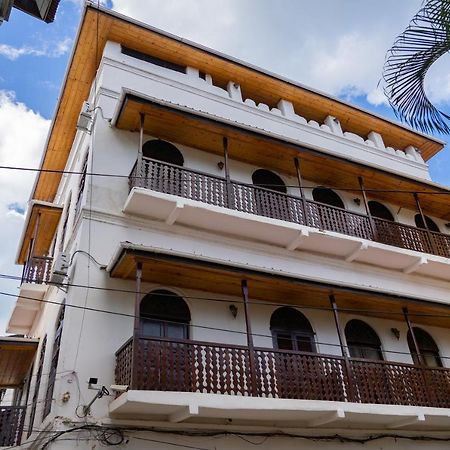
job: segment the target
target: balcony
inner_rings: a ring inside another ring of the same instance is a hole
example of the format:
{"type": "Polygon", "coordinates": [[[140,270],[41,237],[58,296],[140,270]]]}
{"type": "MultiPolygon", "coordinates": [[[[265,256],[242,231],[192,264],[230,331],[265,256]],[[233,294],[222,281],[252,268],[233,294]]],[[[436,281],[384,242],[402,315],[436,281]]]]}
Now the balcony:
{"type": "Polygon", "coordinates": [[[38,315],[42,306],[42,300],[48,288],[48,284],[50,280],[53,258],[45,256],[33,256],[28,259],[24,266],[20,291],[7,328],[8,333],[28,335],[33,325],[35,319],[38,315]]]}
{"type": "Polygon", "coordinates": [[[23,430],[26,407],[0,406],[0,447],[19,446],[21,442],[21,438],[23,430]]]}
{"type": "Polygon", "coordinates": [[[247,347],[192,341],[158,338],[138,338],[137,342],[136,363],[132,363],[133,339],[129,340],[116,354],[116,383],[120,385],[130,385],[133,390],[190,392],[284,399],[319,400],[368,404],[422,406],[440,408],[450,408],[450,369],[422,367],[409,364],[380,361],[373,361],[327,355],[260,348],[255,348],[253,356],[247,347]]]}
{"type": "Polygon", "coordinates": [[[26,283],[41,284],[50,282],[51,269],[53,258],[44,256],[36,256],[29,258],[24,267],[22,279],[22,283],[26,283]]]}
{"type": "MultiPolygon", "coordinates": [[[[228,183],[224,178],[150,159],[144,157],[141,163],[136,163],[130,175],[129,181],[130,189],[141,188],[190,200],[217,207],[305,226],[320,230],[329,231],[413,251],[445,257],[450,257],[450,235],[434,232],[400,223],[368,216],[294,196],[277,192],[252,185],[232,181],[228,183]]],[[[142,209],[142,205],[134,204],[130,196],[124,211],[135,213],[142,209]]],[[[176,206],[172,211],[168,205],[169,210],[166,223],[174,223],[177,213],[176,206]]],[[[163,200],[159,199],[158,206],[163,213],[163,200]]],[[[405,262],[414,266],[414,260],[405,262]]]]}

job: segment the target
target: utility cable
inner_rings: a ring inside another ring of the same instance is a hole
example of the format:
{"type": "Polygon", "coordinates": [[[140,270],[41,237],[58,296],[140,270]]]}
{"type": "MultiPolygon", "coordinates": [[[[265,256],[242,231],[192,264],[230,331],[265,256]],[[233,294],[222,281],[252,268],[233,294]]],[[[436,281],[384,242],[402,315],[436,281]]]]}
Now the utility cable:
{"type": "MultiPolygon", "coordinates": [[[[135,319],[141,317],[137,317],[133,314],[130,314],[95,308],[77,305],[65,304],[65,307],[69,307],[80,310],[95,312],[119,316],[135,319]]],[[[189,323],[189,327],[194,328],[240,335],[246,336],[247,332],[245,331],[201,325],[189,323]]],[[[314,340],[313,343],[324,346],[340,348],[349,348],[349,346],[319,341],[314,340]]],[[[31,298],[33,297],[20,296],[20,298],[36,301],[42,303],[54,304],[59,306],[62,305],[58,302],[47,300],[31,298]]],[[[402,352],[395,350],[390,350],[383,348],[382,351],[386,354],[391,354],[412,355],[408,352],[402,352]]],[[[272,335],[257,333],[252,333],[252,336],[257,337],[272,339],[272,335]]],[[[16,294],[0,292],[0,295],[12,297],[18,297],[16,294]]],[[[211,346],[227,345],[228,344],[217,342],[210,342],[211,346]]],[[[173,324],[180,324],[176,321],[164,320],[165,322],[173,324]]],[[[450,359],[450,356],[443,356],[439,355],[439,358],[444,359],[450,359]]],[[[340,358],[340,355],[329,355],[327,356],[340,358]]],[[[269,350],[278,351],[275,349],[266,349],[269,350]]],[[[153,340],[150,336],[148,340],[153,340]]],[[[442,317],[440,314],[438,317],[442,317]]]]}
{"type": "MultiPolygon", "coordinates": [[[[421,190],[384,189],[365,188],[364,190],[358,187],[349,188],[337,186],[327,186],[324,187],[341,191],[375,193],[419,194],[442,195],[450,195],[450,191],[432,190],[421,191],[421,190]]],[[[95,177],[104,177],[134,179],[146,179],[153,180],[155,179],[162,180],[170,184],[178,184],[183,181],[188,182],[191,184],[204,183],[204,181],[194,178],[179,178],[175,181],[164,177],[150,177],[145,175],[141,176],[135,176],[120,174],[116,174],[96,172],[86,172],[86,176],[95,177]]],[[[0,165],[0,170],[6,170],[29,171],[44,173],[66,174],[73,175],[80,175],[84,172],[79,171],[48,169],[41,169],[17,166],[0,165]]],[[[293,185],[289,185],[285,184],[281,185],[272,184],[267,187],[286,187],[299,188],[299,184],[293,185]]],[[[310,186],[306,185],[301,187],[304,189],[314,189],[321,186],[310,186]]],[[[234,183],[246,186],[247,184],[236,181],[231,181],[234,183]]],[[[203,175],[215,177],[215,175],[206,173],[203,175]]],[[[252,185],[248,185],[256,189],[261,186],[252,185]]],[[[284,194],[275,192],[281,196],[284,194]]],[[[225,183],[225,178],[222,179],[225,183]]]]}

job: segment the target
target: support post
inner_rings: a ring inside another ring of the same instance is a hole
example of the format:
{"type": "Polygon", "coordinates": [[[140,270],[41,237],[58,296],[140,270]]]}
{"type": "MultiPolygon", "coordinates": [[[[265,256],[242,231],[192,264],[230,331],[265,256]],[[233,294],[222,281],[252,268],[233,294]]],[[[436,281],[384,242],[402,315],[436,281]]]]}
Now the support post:
{"type": "Polygon", "coordinates": [[[415,191],[414,196],[415,202],[423,223],[426,230],[431,249],[434,254],[439,255],[439,254],[435,245],[435,242],[433,237],[430,231],[424,214],[419,200],[419,195],[415,191]]]}
{"type": "Polygon", "coordinates": [[[244,310],[246,325],[247,341],[247,345],[249,353],[249,359],[251,383],[251,396],[257,396],[258,391],[257,387],[256,366],[255,354],[254,347],[252,331],[249,313],[248,298],[248,286],[246,280],[241,280],[241,287],[244,306],[244,310]]]}
{"type": "Polygon", "coordinates": [[[224,166],[226,183],[227,203],[229,209],[234,209],[233,188],[231,181],[229,169],[229,165],[228,142],[228,138],[223,136],[223,142],[224,162],[224,166]]]}
{"type": "Polygon", "coordinates": [[[408,327],[408,329],[411,335],[416,353],[419,360],[420,365],[425,365],[424,360],[417,342],[414,330],[411,323],[409,316],[409,312],[407,306],[402,309],[404,316],[404,317],[408,327]]]}
{"type": "Polygon", "coordinates": [[[142,263],[137,261],[136,266],[136,292],[135,296],[134,319],[133,333],[132,344],[132,351],[131,382],[130,389],[137,389],[138,374],[137,372],[139,353],[138,349],[139,345],[140,327],[140,309],[141,293],[142,271],[142,263]]]}
{"type": "Polygon", "coordinates": [[[329,297],[330,302],[334,317],[337,332],[341,349],[342,355],[344,359],[345,370],[347,377],[347,383],[345,383],[345,387],[347,391],[348,395],[348,400],[352,402],[357,401],[357,397],[355,393],[353,373],[352,371],[348,350],[344,342],[342,331],[339,318],[338,310],[334,294],[330,294],[329,297]]]}
{"type": "Polygon", "coordinates": [[[365,206],[366,214],[368,217],[370,227],[373,238],[373,240],[378,241],[377,232],[375,224],[371,213],[370,210],[367,197],[363,178],[360,176],[358,180],[363,198],[364,206],[365,206]]]}
{"type": "Polygon", "coordinates": [[[136,177],[138,177],[134,182],[134,186],[145,187],[145,182],[143,178],[145,172],[143,166],[143,148],[144,132],[145,114],[140,112],[140,120],[139,139],[138,150],[136,172],[136,177]]]}
{"type": "Polygon", "coordinates": [[[301,199],[302,209],[304,221],[304,225],[308,225],[309,223],[306,204],[306,201],[304,193],[302,175],[301,177],[300,162],[297,156],[296,158],[295,156],[294,161],[299,189],[301,195],[301,199]]]}

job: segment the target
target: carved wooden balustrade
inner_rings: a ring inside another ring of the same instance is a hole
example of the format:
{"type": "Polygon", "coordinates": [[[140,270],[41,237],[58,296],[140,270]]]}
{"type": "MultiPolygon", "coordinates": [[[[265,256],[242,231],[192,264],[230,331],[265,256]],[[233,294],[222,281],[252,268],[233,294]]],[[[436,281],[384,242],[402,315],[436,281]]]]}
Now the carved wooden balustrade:
{"type": "Polygon", "coordinates": [[[438,407],[450,408],[450,370],[443,368],[431,368],[393,362],[350,359],[347,364],[343,357],[337,356],[259,348],[254,349],[255,363],[255,378],[251,375],[250,354],[248,347],[195,341],[145,337],[136,339],[137,347],[134,365],[132,359],[133,338],[126,342],[116,353],[116,384],[129,385],[131,389],[145,390],[210,393],[275,398],[298,399],[438,407]]]}
{"type": "Polygon", "coordinates": [[[50,280],[51,273],[51,269],[53,258],[51,257],[39,257],[35,256],[29,258],[24,268],[22,279],[22,283],[33,283],[37,284],[48,283],[50,280]]]}
{"type": "Polygon", "coordinates": [[[141,163],[136,162],[130,175],[129,182],[130,189],[134,187],[141,187],[205,203],[263,216],[366,239],[398,247],[446,257],[450,257],[450,235],[434,232],[408,225],[376,218],[371,219],[366,215],[357,213],[256,186],[232,181],[227,185],[226,179],[205,173],[142,157],[141,163]]]}
{"type": "Polygon", "coordinates": [[[25,407],[0,406],[0,447],[12,446],[16,446],[20,445],[24,425],[25,411],[26,413],[25,407]]]}

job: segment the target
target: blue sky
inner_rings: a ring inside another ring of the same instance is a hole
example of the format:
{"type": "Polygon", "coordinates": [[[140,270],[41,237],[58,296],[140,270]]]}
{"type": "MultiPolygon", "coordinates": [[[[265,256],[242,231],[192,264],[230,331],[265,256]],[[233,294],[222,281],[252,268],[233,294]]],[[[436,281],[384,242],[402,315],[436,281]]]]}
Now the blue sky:
{"type": "MultiPolygon", "coordinates": [[[[421,4],[421,0],[379,0],[375,2],[362,2],[358,0],[324,0],[317,2],[302,0],[284,0],[282,9],[278,0],[109,0],[103,2],[122,13],[239,58],[351,102],[382,115],[394,118],[392,111],[386,105],[377,84],[380,78],[385,53],[397,35],[402,31],[421,4]]],[[[81,14],[82,0],[61,0],[54,24],[46,24],[14,9],[9,20],[0,26],[0,165],[38,166],[51,118],[54,111],[81,14]]],[[[20,172],[8,173],[0,170],[0,229],[3,244],[0,250],[0,274],[20,274],[22,268],[14,265],[15,254],[23,223],[23,217],[34,176],[20,172]]],[[[443,58],[427,76],[429,93],[442,109],[450,111],[450,59],[443,58]]],[[[434,181],[450,185],[450,153],[447,148],[430,162],[430,171],[434,181]]],[[[4,331],[6,322],[14,302],[13,298],[0,296],[0,336],[4,331]]],[[[16,293],[18,283],[0,279],[0,291],[16,293]]]]}

